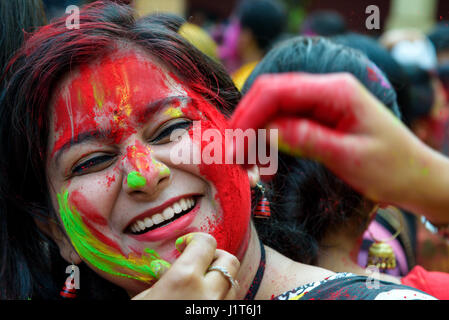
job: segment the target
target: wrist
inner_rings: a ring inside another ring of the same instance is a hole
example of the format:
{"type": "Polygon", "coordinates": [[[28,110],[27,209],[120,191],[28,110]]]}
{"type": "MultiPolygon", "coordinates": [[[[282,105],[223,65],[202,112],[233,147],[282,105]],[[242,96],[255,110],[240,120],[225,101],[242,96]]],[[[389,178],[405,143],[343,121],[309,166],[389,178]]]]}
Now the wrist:
{"type": "Polygon", "coordinates": [[[429,220],[436,224],[445,224],[449,223],[449,197],[448,193],[449,187],[449,159],[416,139],[416,144],[413,148],[413,152],[407,167],[410,175],[409,179],[404,179],[406,184],[403,189],[404,191],[398,205],[417,214],[423,215],[429,220]]]}

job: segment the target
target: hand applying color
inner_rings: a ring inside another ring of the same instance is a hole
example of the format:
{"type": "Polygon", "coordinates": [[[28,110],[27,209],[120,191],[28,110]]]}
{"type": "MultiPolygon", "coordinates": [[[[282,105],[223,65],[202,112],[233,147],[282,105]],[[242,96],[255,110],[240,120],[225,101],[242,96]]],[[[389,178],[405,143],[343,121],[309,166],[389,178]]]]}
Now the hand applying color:
{"type": "Polygon", "coordinates": [[[207,270],[212,266],[217,266],[224,267],[231,275],[235,279],[240,268],[240,264],[237,258],[224,250],[216,249],[217,242],[211,235],[204,233],[190,233],[178,239],[175,244],[177,249],[182,252],[180,256],[173,264],[152,287],[142,292],[133,298],[135,300],[160,300],[164,299],[177,300],[213,300],[220,299],[235,300],[238,288],[232,287],[229,282],[220,272],[207,270]]]}
{"type": "Polygon", "coordinates": [[[394,204],[414,212],[426,215],[430,220],[441,223],[449,221],[447,213],[449,206],[449,198],[443,194],[437,195],[430,190],[446,190],[449,183],[448,170],[449,164],[446,158],[430,149],[421,142],[350,74],[338,74],[316,75],[300,73],[287,73],[260,76],[240,103],[231,120],[231,128],[244,130],[263,128],[278,129],[280,151],[296,156],[302,156],[320,161],[351,186],[372,200],[394,204]]]}

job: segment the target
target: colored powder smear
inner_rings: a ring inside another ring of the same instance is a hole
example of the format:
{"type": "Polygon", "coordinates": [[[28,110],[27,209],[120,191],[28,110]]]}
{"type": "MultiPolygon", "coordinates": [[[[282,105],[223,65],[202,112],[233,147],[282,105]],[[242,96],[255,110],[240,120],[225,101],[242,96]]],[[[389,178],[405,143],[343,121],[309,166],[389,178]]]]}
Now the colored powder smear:
{"type": "Polygon", "coordinates": [[[135,253],[130,253],[126,258],[117,248],[97,239],[94,233],[100,232],[91,226],[87,225],[74,206],[69,204],[69,194],[67,190],[63,194],[57,194],[58,201],[61,218],[65,228],[72,243],[78,254],[88,262],[100,270],[113,275],[138,280],[145,282],[150,282],[160,277],[162,271],[170,267],[169,263],[161,258],[154,250],[146,248],[140,257],[135,253]]]}
{"type": "MultiPolygon", "coordinates": [[[[225,250],[238,257],[246,250],[248,243],[248,237],[251,207],[251,198],[249,182],[247,173],[242,169],[240,165],[230,165],[225,163],[223,158],[222,164],[207,164],[203,163],[199,164],[199,170],[204,179],[212,183],[216,189],[215,201],[221,206],[217,212],[211,214],[201,229],[201,231],[211,234],[217,241],[217,248],[225,250]]],[[[209,129],[218,129],[223,138],[225,135],[225,129],[229,127],[227,120],[219,110],[195,92],[191,90],[187,89],[187,93],[189,97],[193,98],[193,101],[182,108],[182,112],[189,118],[193,120],[200,120],[201,129],[202,133],[209,129]]],[[[204,148],[209,142],[202,140],[199,146],[201,155],[204,148]]],[[[193,129],[189,131],[190,138],[194,141],[194,137],[193,129]]],[[[225,150],[222,150],[222,157],[226,154],[225,150]]],[[[177,81],[176,75],[170,75],[177,81]]],[[[224,143],[222,148],[225,148],[224,143]]]]}
{"type": "Polygon", "coordinates": [[[166,115],[171,117],[172,118],[179,118],[183,116],[183,114],[181,110],[177,108],[171,107],[170,107],[163,113],[166,115]]]}
{"type": "Polygon", "coordinates": [[[146,185],[146,179],[140,173],[136,171],[133,171],[129,173],[127,177],[127,183],[129,188],[134,189],[142,187],[146,185]]]}

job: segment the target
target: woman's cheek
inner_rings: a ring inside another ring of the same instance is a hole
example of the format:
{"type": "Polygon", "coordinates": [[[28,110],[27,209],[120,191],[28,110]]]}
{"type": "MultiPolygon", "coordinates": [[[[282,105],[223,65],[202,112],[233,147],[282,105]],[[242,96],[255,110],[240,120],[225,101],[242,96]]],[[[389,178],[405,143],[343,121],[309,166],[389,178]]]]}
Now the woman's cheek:
{"type": "Polygon", "coordinates": [[[200,165],[200,172],[206,179],[212,183],[217,191],[215,196],[215,200],[221,209],[220,212],[221,219],[215,220],[209,224],[208,228],[217,241],[217,247],[236,255],[241,247],[246,245],[249,230],[251,206],[251,196],[248,178],[246,172],[235,165],[229,165],[224,164],[220,165],[200,165]]]}

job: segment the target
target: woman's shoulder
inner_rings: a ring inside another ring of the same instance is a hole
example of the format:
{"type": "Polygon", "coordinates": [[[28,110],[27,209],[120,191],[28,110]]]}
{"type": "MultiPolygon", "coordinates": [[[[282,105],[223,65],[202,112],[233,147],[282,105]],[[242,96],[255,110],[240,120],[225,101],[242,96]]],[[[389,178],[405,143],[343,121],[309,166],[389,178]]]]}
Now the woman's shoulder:
{"type": "Polygon", "coordinates": [[[288,291],[274,298],[274,300],[365,300],[436,300],[435,298],[419,290],[403,285],[396,284],[350,273],[337,273],[320,281],[312,282],[288,291]]]}

